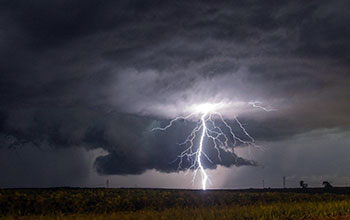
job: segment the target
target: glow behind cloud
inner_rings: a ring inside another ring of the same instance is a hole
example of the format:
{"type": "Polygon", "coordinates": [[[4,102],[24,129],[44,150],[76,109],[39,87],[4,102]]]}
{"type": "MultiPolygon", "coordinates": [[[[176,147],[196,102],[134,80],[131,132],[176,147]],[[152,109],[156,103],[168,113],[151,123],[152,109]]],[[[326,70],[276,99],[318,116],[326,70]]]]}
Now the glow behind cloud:
{"type": "Polygon", "coordinates": [[[188,120],[191,118],[200,118],[195,127],[184,142],[179,144],[187,147],[178,157],[179,162],[178,169],[182,169],[183,161],[185,159],[189,160],[191,164],[188,170],[194,170],[193,183],[197,175],[197,172],[200,171],[202,181],[202,189],[207,190],[207,182],[210,181],[203,165],[203,160],[205,159],[212,163],[212,161],[206,152],[206,148],[210,145],[204,145],[205,139],[213,141],[213,145],[217,152],[218,159],[221,160],[220,152],[223,151],[230,153],[234,155],[234,148],[238,143],[250,146],[257,146],[254,139],[248,132],[236,116],[235,121],[247,140],[241,138],[236,135],[231,127],[224,119],[219,111],[224,105],[224,103],[202,103],[204,104],[193,105],[189,108],[192,112],[186,116],[179,116],[169,122],[169,124],[164,127],[153,128],[152,131],[160,130],[161,131],[165,131],[172,126],[174,122],[181,119],[184,120],[188,120]],[[199,139],[198,148],[193,144],[198,137],[199,139]]]}

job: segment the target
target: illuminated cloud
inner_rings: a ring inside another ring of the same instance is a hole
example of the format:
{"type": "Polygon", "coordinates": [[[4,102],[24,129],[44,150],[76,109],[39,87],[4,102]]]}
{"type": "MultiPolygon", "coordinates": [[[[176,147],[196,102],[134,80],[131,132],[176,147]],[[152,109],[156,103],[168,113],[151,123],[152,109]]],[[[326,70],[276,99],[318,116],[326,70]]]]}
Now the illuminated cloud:
{"type": "MultiPolygon", "coordinates": [[[[196,121],[178,122],[170,133],[160,135],[150,132],[153,127],[169,123],[169,119],[187,114],[189,107],[204,103],[225,103],[220,112],[232,125],[237,115],[257,142],[289,140],[296,135],[325,128],[346,131],[350,126],[349,109],[349,64],[350,58],[349,1],[311,1],[301,3],[286,1],[222,1],[218,2],[176,1],[59,1],[13,1],[0,2],[0,147],[14,148],[33,147],[59,149],[69,149],[79,147],[89,149],[103,148],[108,154],[97,158],[95,165],[100,174],[139,174],[151,169],[163,172],[176,172],[177,165],[167,163],[176,157],[181,150],[174,143],[184,139],[196,121]],[[252,103],[261,104],[260,107],[276,110],[271,112],[253,107],[252,103]]],[[[214,169],[218,166],[253,165],[251,161],[237,156],[222,155],[224,159],[204,166],[214,169]]]]}

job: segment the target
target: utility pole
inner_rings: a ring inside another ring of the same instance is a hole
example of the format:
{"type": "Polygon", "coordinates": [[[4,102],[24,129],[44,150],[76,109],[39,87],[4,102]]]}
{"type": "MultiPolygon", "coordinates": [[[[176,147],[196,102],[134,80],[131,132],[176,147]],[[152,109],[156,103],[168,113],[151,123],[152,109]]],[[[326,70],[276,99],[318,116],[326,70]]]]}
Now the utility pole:
{"type": "Polygon", "coordinates": [[[106,182],[106,188],[109,188],[109,179],[107,179],[106,182]]]}
{"type": "Polygon", "coordinates": [[[262,185],[263,189],[265,189],[265,185],[264,176],[264,164],[262,167],[262,185]]]}
{"type": "Polygon", "coordinates": [[[286,188],[286,179],[284,175],[283,178],[283,188],[286,188]]]}

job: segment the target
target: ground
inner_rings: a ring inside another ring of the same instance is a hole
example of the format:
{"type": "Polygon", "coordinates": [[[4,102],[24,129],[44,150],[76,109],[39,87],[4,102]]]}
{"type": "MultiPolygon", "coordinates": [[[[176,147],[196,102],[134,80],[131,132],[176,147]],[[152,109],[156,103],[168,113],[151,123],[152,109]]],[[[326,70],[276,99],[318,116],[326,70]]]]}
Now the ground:
{"type": "Polygon", "coordinates": [[[69,220],[91,219],[102,220],[107,219],[111,220],[116,219],[175,219],[217,220],[230,219],[258,219],[262,220],[271,219],[292,219],[343,220],[350,219],[350,188],[334,188],[326,190],[321,188],[305,189],[273,189],[225,190],[185,190],[163,189],[115,189],[93,188],[52,188],[50,189],[0,189],[0,219],[8,220],[12,219],[31,220],[37,219],[48,220],[58,219],[69,220]]]}

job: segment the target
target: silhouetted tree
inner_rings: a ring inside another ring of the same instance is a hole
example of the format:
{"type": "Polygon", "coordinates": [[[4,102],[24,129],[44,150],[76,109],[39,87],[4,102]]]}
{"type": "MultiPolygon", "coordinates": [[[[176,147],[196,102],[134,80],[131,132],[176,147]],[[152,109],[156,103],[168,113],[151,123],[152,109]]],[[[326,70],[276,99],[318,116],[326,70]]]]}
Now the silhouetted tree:
{"type": "Polygon", "coordinates": [[[300,186],[303,188],[307,188],[308,186],[307,182],[306,184],[302,179],[300,182],[300,186]]]}
{"type": "Polygon", "coordinates": [[[326,188],[332,188],[333,186],[327,181],[323,181],[323,183],[322,183],[325,189],[326,188]]]}

